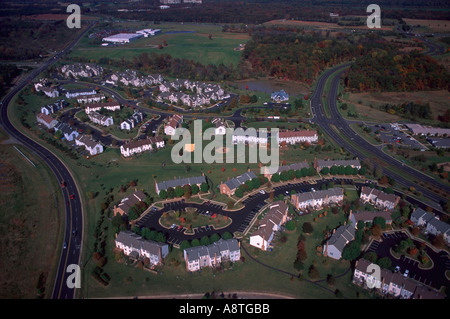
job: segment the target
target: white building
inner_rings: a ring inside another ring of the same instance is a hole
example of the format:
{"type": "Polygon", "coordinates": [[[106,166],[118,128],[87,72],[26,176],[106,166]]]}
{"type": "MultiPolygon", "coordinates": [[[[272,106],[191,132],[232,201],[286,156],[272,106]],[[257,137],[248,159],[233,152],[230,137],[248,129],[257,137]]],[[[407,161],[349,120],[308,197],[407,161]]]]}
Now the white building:
{"type": "Polygon", "coordinates": [[[143,153],[141,152],[149,151],[153,150],[153,146],[157,147],[155,148],[160,148],[164,147],[164,141],[162,137],[158,136],[154,137],[149,137],[146,139],[134,141],[120,146],[120,151],[123,156],[126,157],[132,156],[134,154],[143,153]]]}
{"type": "Polygon", "coordinates": [[[104,94],[94,94],[92,95],[81,95],[77,97],[77,102],[80,103],[88,103],[99,102],[106,98],[104,94]]]}
{"type": "Polygon", "coordinates": [[[121,231],[117,236],[115,240],[115,244],[117,248],[123,251],[124,255],[128,256],[134,259],[142,259],[147,258],[153,266],[162,264],[164,259],[169,253],[169,248],[167,244],[144,239],[141,237],[129,231],[121,231]]]}
{"type": "Polygon", "coordinates": [[[110,116],[103,115],[99,113],[94,111],[95,112],[90,112],[88,116],[91,121],[96,124],[98,124],[104,126],[109,126],[113,125],[114,121],[112,117],[110,116]]]}
{"type": "Polygon", "coordinates": [[[120,104],[117,102],[116,101],[112,102],[98,103],[85,104],[85,112],[88,116],[90,113],[91,112],[97,112],[103,109],[110,111],[116,111],[121,109],[120,104]]]}
{"type": "Polygon", "coordinates": [[[59,122],[51,117],[51,116],[44,113],[38,113],[36,116],[37,122],[38,122],[44,125],[49,129],[50,129],[57,125],[58,123],[59,122]]]}
{"type": "Polygon", "coordinates": [[[269,248],[275,232],[279,231],[282,225],[286,223],[288,210],[288,205],[282,201],[276,201],[270,205],[268,211],[262,220],[261,220],[257,230],[250,236],[250,245],[251,245],[265,251],[269,248]]]}
{"type": "Polygon", "coordinates": [[[164,127],[164,131],[166,135],[174,136],[175,132],[176,129],[182,121],[183,120],[183,116],[182,115],[174,114],[173,116],[169,118],[168,122],[164,127]]]}
{"type": "Polygon", "coordinates": [[[193,272],[205,267],[217,267],[221,263],[226,261],[235,262],[240,260],[240,244],[237,239],[229,239],[227,240],[222,239],[207,246],[200,246],[188,248],[183,251],[184,258],[186,263],[186,270],[193,272]]]}
{"type": "Polygon", "coordinates": [[[310,208],[317,209],[326,206],[330,205],[337,204],[343,201],[344,193],[344,189],[335,187],[336,188],[329,188],[331,189],[292,194],[291,198],[291,203],[298,209],[303,209],[310,208]]]}
{"type": "Polygon", "coordinates": [[[303,130],[299,131],[282,131],[278,133],[277,138],[278,144],[280,144],[284,142],[287,144],[291,144],[304,143],[306,142],[311,144],[313,143],[317,143],[318,141],[318,136],[317,131],[303,130]]]}
{"type": "Polygon", "coordinates": [[[88,151],[91,156],[93,156],[99,154],[103,152],[103,146],[99,143],[95,141],[90,137],[86,135],[80,135],[75,138],[75,141],[76,145],[80,146],[84,146],[86,151],[88,151]]]}
{"type": "Polygon", "coordinates": [[[120,33],[107,37],[106,37],[101,40],[105,42],[120,43],[129,43],[132,41],[140,38],[143,37],[143,34],[133,33],[120,33]]]}

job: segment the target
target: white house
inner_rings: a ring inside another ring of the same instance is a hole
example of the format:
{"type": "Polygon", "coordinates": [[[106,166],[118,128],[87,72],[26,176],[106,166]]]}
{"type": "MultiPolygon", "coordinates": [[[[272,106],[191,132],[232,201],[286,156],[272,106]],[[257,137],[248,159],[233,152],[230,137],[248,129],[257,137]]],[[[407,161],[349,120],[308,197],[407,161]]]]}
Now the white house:
{"type": "Polygon", "coordinates": [[[183,251],[184,258],[186,263],[186,270],[193,272],[205,267],[217,267],[221,263],[226,261],[235,262],[240,260],[240,244],[237,239],[222,239],[207,246],[200,246],[188,248],[183,251]]]}
{"type": "Polygon", "coordinates": [[[126,157],[133,156],[131,155],[141,153],[143,152],[153,150],[153,146],[157,147],[155,148],[160,148],[164,147],[164,141],[162,137],[158,136],[154,137],[149,137],[146,139],[139,140],[128,143],[120,146],[120,151],[123,156],[126,157]]]}
{"type": "Polygon", "coordinates": [[[100,66],[95,64],[89,63],[84,64],[82,63],[74,63],[76,64],[71,64],[62,66],[61,69],[61,73],[63,73],[66,77],[70,77],[71,76],[75,78],[86,77],[91,77],[99,75],[103,73],[103,68],[100,66]]]}
{"type": "Polygon", "coordinates": [[[323,248],[324,256],[326,256],[338,260],[342,257],[342,253],[346,245],[355,238],[355,227],[351,224],[343,225],[334,230],[332,235],[326,242],[323,248]]]}
{"type": "Polygon", "coordinates": [[[80,103],[88,103],[99,102],[106,98],[104,94],[94,94],[92,95],[79,95],[77,98],[77,102],[80,103]]]}
{"type": "Polygon", "coordinates": [[[44,125],[49,129],[50,129],[57,125],[58,123],[59,122],[51,117],[51,116],[44,113],[38,113],[36,116],[37,122],[38,122],[44,125]]]}
{"type": "Polygon", "coordinates": [[[76,98],[79,96],[86,95],[94,95],[98,93],[93,89],[89,89],[87,88],[85,89],[71,90],[67,90],[65,95],[67,99],[76,98]]]}
{"type": "Polygon", "coordinates": [[[94,111],[95,112],[90,112],[88,116],[91,121],[96,124],[98,124],[104,126],[109,126],[113,125],[114,121],[112,117],[110,116],[103,115],[99,113],[94,111]]]}
{"type": "Polygon", "coordinates": [[[162,264],[164,259],[169,253],[169,248],[167,244],[144,239],[140,236],[129,231],[121,231],[116,237],[115,242],[116,248],[117,248],[123,251],[124,255],[128,256],[134,259],[141,259],[147,258],[153,266],[162,264]]]}
{"type": "Polygon", "coordinates": [[[112,102],[96,103],[85,104],[85,112],[88,116],[90,112],[100,111],[102,108],[109,111],[115,111],[120,110],[120,104],[117,102],[116,101],[112,102]]]}
{"type": "Polygon", "coordinates": [[[75,141],[76,145],[80,146],[84,146],[86,151],[88,151],[91,156],[93,156],[99,154],[103,152],[103,146],[99,143],[95,141],[90,137],[86,135],[80,135],[75,138],[75,141]]]}
{"type": "Polygon", "coordinates": [[[393,209],[398,203],[400,201],[400,197],[393,194],[389,194],[377,189],[364,186],[361,189],[360,199],[361,199],[363,203],[368,203],[376,205],[378,207],[383,208],[389,210],[393,209]]]}
{"type": "Polygon", "coordinates": [[[272,102],[273,101],[278,103],[282,102],[285,102],[289,100],[289,95],[283,90],[282,90],[278,92],[273,92],[271,95],[272,102]]]}
{"type": "Polygon", "coordinates": [[[218,135],[225,135],[226,133],[226,127],[224,122],[219,118],[214,118],[211,122],[215,127],[215,134],[218,135]]]}
{"type": "Polygon", "coordinates": [[[61,131],[61,132],[66,140],[71,141],[73,141],[79,134],[76,130],[72,128],[68,125],[64,123],[60,122],[54,126],[55,131],[61,131]]]}
{"type": "Polygon", "coordinates": [[[275,232],[280,230],[282,225],[286,223],[287,220],[288,206],[285,202],[281,201],[276,201],[271,204],[268,211],[264,217],[260,222],[258,228],[250,237],[250,245],[258,248],[262,250],[266,250],[269,248],[275,232]]]}
{"type": "Polygon", "coordinates": [[[291,203],[298,209],[314,208],[315,209],[323,207],[328,205],[337,204],[343,201],[344,193],[344,189],[335,187],[325,190],[314,191],[301,193],[292,194],[291,199],[291,203]]]}
{"type": "Polygon", "coordinates": [[[143,120],[144,115],[142,112],[134,111],[133,115],[128,119],[124,121],[120,124],[120,128],[123,130],[130,130],[143,120]]]}
{"type": "Polygon", "coordinates": [[[164,131],[166,135],[170,135],[171,136],[175,134],[175,131],[178,126],[182,121],[183,120],[183,116],[182,115],[174,114],[173,116],[169,118],[168,122],[164,127],[164,131]]]}

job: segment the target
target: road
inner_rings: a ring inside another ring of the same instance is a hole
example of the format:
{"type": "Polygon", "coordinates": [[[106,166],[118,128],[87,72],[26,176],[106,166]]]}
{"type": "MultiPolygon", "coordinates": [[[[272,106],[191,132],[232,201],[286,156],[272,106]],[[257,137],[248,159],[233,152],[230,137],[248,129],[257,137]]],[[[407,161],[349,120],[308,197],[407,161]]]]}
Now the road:
{"type": "Polygon", "coordinates": [[[311,106],[313,117],[312,122],[318,124],[323,131],[333,140],[344,149],[362,161],[366,158],[379,163],[385,175],[394,179],[397,185],[404,186],[408,188],[412,186],[423,193],[425,197],[429,198],[437,204],[444,202],[450,198],[440,195],[411,181],[415,179],[435,185],[438,184],[441,189],[446,190],[447,194],[450,194],[450,188],[449,186],[430,177],[409,166],[405,165],[400,161],[385,153],[379,148],[371,144],[361,137],[349,126],[352,122],[344,119],[339,112],[337,106],[337,94],[340,78],[341,76],[349,66],[349,64],[344,64],[331,69],[325,72],[323,76],[318,81],[315,92],[311,98],[311,106]],[[333,77],[327,99],[328,108],[331,114],[330,119],[326,115],[322,101],[322,97],[324,93],[325,83],[332,75],[335,71],[340,71],[333,77]],[[404,175],[408,175],[410,179],[405,178],[404,175]]]}
{"type": "Polygon", "coordinates": [[[13,97],[27,85],[36,77],[52,65],[72,48],[81,38],[87,32],[93,27],[93,23],[89,27],[74,40],[62,51],[43,63],[29,74],[21,79],[9,92],[3,99],[0,106],[0,124],[7,134],[24,146],[34,154],[42,159],[50,168],[60,184],[65,183],[65,187],[61,187],[62,194],[65,204],[65,222],[64,243],[62,246],[58,268],[52,295],[53,299],[72,299],[75,295],[75,289],[69,288],[66,284],[67,278],[72,274],[66,272],[67,266],[71,264],[79,265],[82,245],[83,225],[83,213],[80,193],[68,167],[56,156],[46,148],[31,139],[15,128],[8,117],[8,107],[13,97]]]}

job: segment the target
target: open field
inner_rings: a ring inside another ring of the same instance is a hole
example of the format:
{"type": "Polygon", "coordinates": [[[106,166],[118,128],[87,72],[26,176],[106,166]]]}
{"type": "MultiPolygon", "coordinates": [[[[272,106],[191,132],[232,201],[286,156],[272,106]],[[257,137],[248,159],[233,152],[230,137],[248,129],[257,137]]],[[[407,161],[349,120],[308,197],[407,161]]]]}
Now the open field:
{"type": "Polygon", "coordinates": [[[444,89],[439,91],[429,91],[407,92],[393,92],[371,93],[344,93],[342,102],[343,102],[353,105],[355,109],[359,114],[361,119],[377,121],[398,121],[402,119],[400,116],[387,113],[378,109],[378,105],[389,104],[401,104],[407,102],[415,102],[421,104],[429,103],[433,115],[433,119],[436,120],[438,116],[443,114],[446,110],[450,108],[448,102],[450,98],[450,93],[444,89]]]}
{"type": "Polygon", "coordinates": [[[433,32],[450,32],[450,20],[432,20],[414,19],[410,19],[404,18],[406,19],[402,19],[409,25],[414,26],[420,25],[419,26],[424,28],[426,30],[424,31],[433,32]]]}
{"type": "MultiPolygon", "coordinates": [[[[273,20],[263,23],[268,26],[272,25],[276,25],[296,27],[308,27],[325,30],[336,29],[368,29],[367,25],[359,26],[341,26],[337,24],[333,23],[323,22],[311,21],[291,20],[287,20],[281,19],[283,20],[273,20]]],[[[386,31],[391,31],[393,28],[393,26],[381,26],[381,28],[375,30],[386,31]]]]}
{"type": "MultiPolygon", "coordinates": [[[[205,65],[212,64],[238,65],[242,53],[233,49],[244,43],[251,38],[247,35],[238,33],[223,33],[221,27],[212,25],[182,24],[162,24],[149,27],[162,29],[162,33],[151,37],[138,39],[126,45],[102,47],[100,44],[90,44],[88,40],[87,35],[74,49],[70,56],[75,57],[79,56],[94,59],[99,59],[103,57],[114,59],[119,59],[123,58],[128,60],[143,53],[149,53],[168,54],[176,58],[182,58],[199,62],[205,65]],[[157,49],[159,45],[163,45],[164,41],[168,44],[161,49],[157,49]],[[213,36],[209,40],[209,34],[213,36]]],[[[122,26],[138,30],[147,26],[145,25],[126,24],[122,26]]]]}
{"type": "Polygon", "coordinates": [[[53,287],[53,278],[61,247],[61,243],[63,216],[63,202],[59,185],[46,165],[31,154],[23,147],[17,146],[37,167],[33,167],[11,144],[0,144],[0,175],[2,176],[0,184],[0,202],[2,209],[0,220],[1,243],[0,258],[0,298],[50,298],[53,287]]]}

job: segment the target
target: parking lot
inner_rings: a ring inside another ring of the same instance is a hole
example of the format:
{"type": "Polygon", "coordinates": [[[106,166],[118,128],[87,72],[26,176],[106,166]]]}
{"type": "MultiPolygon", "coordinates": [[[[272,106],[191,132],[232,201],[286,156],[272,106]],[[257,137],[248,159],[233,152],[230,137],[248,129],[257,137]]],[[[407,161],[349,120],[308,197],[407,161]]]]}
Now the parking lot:
{"type": "Polygon", "coordinates": [[[379,130],[379,137],[383,143],[396,144],[403,146],[409,147],[415,149],[415,148],[420,149],[426,149],[426,147],[420,143],[413,137],[406,133],[397,126],[388,124],[378,124],[374,125],[366,125],[371,128],[373,133],[379,130]]]}
{"type": "MultiPolygon", "coordinates": [[[[445,271],[450,269],[450,261],[448,253],[443,252],[437,253],[426,246],[426,252],[433,262],[433,268],[428,270],[419,268],[419,262],[413,259],[403,255],[398,259],[392,256],[390,252],[391,247],[395,246],[403,240],[407,239],[408,237],[404,232],[394,232],[392,233],[384,233],[381,242],[377,241],[373,241],[366,252],[375,252],[379,258],[388,257],[392,263],[392,268],[397,269],[403,276],[407,271],[407,277],[431,287],[438,289],[443,285],[448,285],[450,284],[449,280],[445,278],[445,271]]],[[[420,242],[413,240],[414,244],[418,246],[420,242]]]]}

